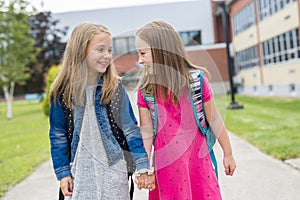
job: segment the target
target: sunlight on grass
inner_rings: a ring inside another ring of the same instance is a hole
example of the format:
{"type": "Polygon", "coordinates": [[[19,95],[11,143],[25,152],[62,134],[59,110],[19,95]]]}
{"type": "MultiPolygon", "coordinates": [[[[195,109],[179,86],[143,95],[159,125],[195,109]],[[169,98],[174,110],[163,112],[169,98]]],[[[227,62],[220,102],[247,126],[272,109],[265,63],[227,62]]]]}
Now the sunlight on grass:
{"type": "Polygon", "coordinates": [[[37,165],[50,158],[49,154],[48,123],[48,118],[43,114],[41,104],[39,103],[35,103],[17,102],[13,104],[13,114],[14,118],[11,120],[6,120],[6,104],[2,101],[0,104],[0,124],[1,128],[0,141],[0,196],[1,198],[10,187],[18,183],[34,170],[37,165]]]}
{"type": "Polygon", "coordinates": [[[260,97],[237,96],[237,101],[241,104],[243,104],[245,108],[241,110],[227,110],[227,113],[225,121],[227,128],[235,134],[245,139],[263,151],[279,159],[285,160],[291,158],[300,157],[300,99],[285,98],[273,97],[274,98],[260,97]]]}

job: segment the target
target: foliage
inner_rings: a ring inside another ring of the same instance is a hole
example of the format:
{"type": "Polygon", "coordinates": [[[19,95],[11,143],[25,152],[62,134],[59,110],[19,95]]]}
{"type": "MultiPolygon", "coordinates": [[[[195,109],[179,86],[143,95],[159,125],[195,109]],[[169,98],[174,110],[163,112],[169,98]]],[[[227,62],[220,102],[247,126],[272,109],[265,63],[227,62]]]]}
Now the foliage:
{"type": "Polygon", "coordinates": [[[59,65],[51,67],[49,71],[48,72],[47,80],[46,85],[46,94],[44,99],[43,100],[43,111],[46,116],[49,116],[50,105],[49,104],[49,97],[50,87],[58,73],[61,67],[62,66],[59,65]]]}
{"type": "Polygon", "coordinates": [[[59,20],[53,19],[51,12],[38,12],[31,16],[30,20],[31,30],[32,34],[35,39],[35,47],[41,49],[37,57],[37,64],[32,63],[30,66],[30,70],[31,78],[26,82],[33,87],[27,87],[27,90],[32,90],[35,92],[44,92],[44,76],[48,71],[52,65],[58,65],[61,59],[65,45],[61,40],[67,34],[68,27],[64,27],[61,29],[57,27],[59,20]]]}
{"type": "MultiPolygon", "coordinates": [[[[14,102],[13,108],[16,115],[15,116],[14,120],[8,121],[5,119],[4,115],[0,115],[0,128],[1,126],[0,142],[0,199],[10,187],[18,183],[32,172],[34,171],[36,166],[49,159],[49,144],[48,131],[49,127],[48,122],[48,118],[44,116],[41,110],[41,103],[33,102],[35,103],[27,103],[23,101],[21,102],[14,102]]],[[[0,113],[5,112],[6,106],[2,103],[0,103],[0,113]]],[[[24,197],[25,199],[29,197],[24,197]]]]}
{"type": "Polygon", "coordinates": [[[1,18],[0,29],[0,52],[1,56],[0,63],[0,85],[1,87],[5,86],[9,87],[11,82],[21,84],[25,84],[25,80],[27,80],[30,76],[27,65],[35,60],[35,56],[37,52],[34,46],[34,40],[31,35],[29,21],[29,16],[25,9],[26,9],[26,2],[23,0],[14,0],[10,2],[5,11],[0,11],[1,18]]]}
{"type": "Polygon", "coordinates": [[[12,104],[14,93],[15,85],[17,84],[21,85],[26,83],[25,82],[30,76],[28,68],[28,64],[35,61],[36,55],[38,52],[34,45],[35,42],[31,35],[29,21],[29,14],[26,10],[27,4],[25,0],[11,0],[7,7],[2,1],[1,5],[0,18],[1,18],[0,29],[0,56],[1,54],[0,63],[0,85],[3,89],[5,97],[7,104],[7,119],[12,119],[12,104]]]}

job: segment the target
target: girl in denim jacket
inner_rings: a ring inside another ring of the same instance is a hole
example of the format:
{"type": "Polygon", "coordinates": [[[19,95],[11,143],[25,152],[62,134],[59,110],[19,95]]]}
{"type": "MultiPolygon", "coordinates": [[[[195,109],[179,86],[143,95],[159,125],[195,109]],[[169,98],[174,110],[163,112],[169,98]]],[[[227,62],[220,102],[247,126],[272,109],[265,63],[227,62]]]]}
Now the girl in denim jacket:
{"type": "Polygon", "coordinates": [[[126,163],[123,152],[115,137],[112,133],[107,112],[107,106],[111,101],[114,95],[122,95],[121,101],[120,124],[135,162],[139,180],[149,185],[149,189],[154,189],[154,177],[149,167],[149,163],[145,149],[144,149],[139,127],[136,124],[136,120],[133,113],[130,102],[123,86],[119,94],[116,90],[118,83],[118,78],[114,71],[111,52],[112,48],[112,42],[111,35],[107,28],[101,25],[86,23],[82,23],[74,29],[66,47],[62,62],[62,68],[53,83],[50,90],[50,129],[49,133],[51,148],[51,154],[54,170],[58,180],[60,180],[60,187],[63,194],[67,199],[89,199],[93,200],[102,199],[129,199],[128,179],[126,163]],[[72,110],[74,118],[74,130],[71,141],[68,140],[67,122],[64,113],[63,104],[72,110]]]}

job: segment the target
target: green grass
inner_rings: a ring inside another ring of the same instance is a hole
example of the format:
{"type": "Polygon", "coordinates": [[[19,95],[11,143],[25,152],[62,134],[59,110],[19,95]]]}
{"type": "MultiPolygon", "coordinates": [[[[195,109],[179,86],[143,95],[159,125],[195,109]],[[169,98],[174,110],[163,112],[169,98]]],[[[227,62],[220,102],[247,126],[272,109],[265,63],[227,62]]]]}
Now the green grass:
{"type": "MultiPolygon", "coordinates": [[[[225,100],[224,96],[217,96],[216,99],[218,107],[225,121],[226,126],[230,131],[253,144],[266,153],[282,160],[290,158],[300,157],[300,99],[282,98],[269,98],[241,96],[236,96],[236,100],[241,104],[243,104],[245,108],[241,110],[227,110],[226,107],[230,101],[230,96],[225,100]]],[[[44,116],[42,109],[42,105],[39,103],[14,102],[13,109],[14,118],[9,121],[6,118],[6,103],[0,102],[0,125],[1,129],[0,136],[0,197],[3,197],[4,193],[12,186],[18,183],[34,170],[36,166],[49,159],[48,118],[44,116]]]]}
{"type": "Polygon", "coordinates": [[[6,120],[6,104],[2,101],[0,104],[0,125],[1,129],[0,138],[0,197],[3,197],[4,193],[12,186],[18,183],[34,170],[37,165],[49,158],[48,119],[42,112],[42,105],[39,103],[34,103],[18,102],[13,104],[13,120],[6,120]]]}
{"type": "MultiPolygon", "coordinates": [[[[291,98],[261,97],[240,96],[236,96],[236,101],[240,104],[244,105],[244,109],[240,110],[226,110],[226,115],[224,117],[227,128],[229,130],[235,134],[248,141],[266,153],[276,158],[283,160],[293,158],[300,157],[300,99],[291,98]]],[[[230,96],[227,96],[226,107],[230,102],[230,96]]],[[[218,99],[218,106],[220,106],[220,102],[218,99]]]]}

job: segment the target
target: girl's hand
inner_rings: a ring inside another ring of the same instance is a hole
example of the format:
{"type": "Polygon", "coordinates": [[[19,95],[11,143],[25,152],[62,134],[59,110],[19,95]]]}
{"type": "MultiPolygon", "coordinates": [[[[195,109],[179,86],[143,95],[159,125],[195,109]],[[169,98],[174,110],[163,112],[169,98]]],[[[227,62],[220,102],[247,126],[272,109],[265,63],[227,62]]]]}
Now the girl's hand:
{"type": "Polygon", "coordinates": [[[140,189],[141,191],[142,188],[147,189],[151,190],[150,191],[155,189],[155,178],[154,174],[147,175],[149,174],[147,173],[142,173],[141,175],[135,178],[135,182],[137,185],[138,189],[140,189]]]}
{"type": "Polygon", "coordinates": [[[225,174],[228,175],[232,176],[233,175],[236,168],[236,164],[234,159],[232,155],[228,155],[230,156],[224,156],[223,163],[225,170],[225,174]]]}
{"type": "Polygon", "coordinates": [[[60,180],[60,187],[64,196],[72,196],[73,186],[73,182],[71,177],[69,176],[65,177],[60,180]]]}

